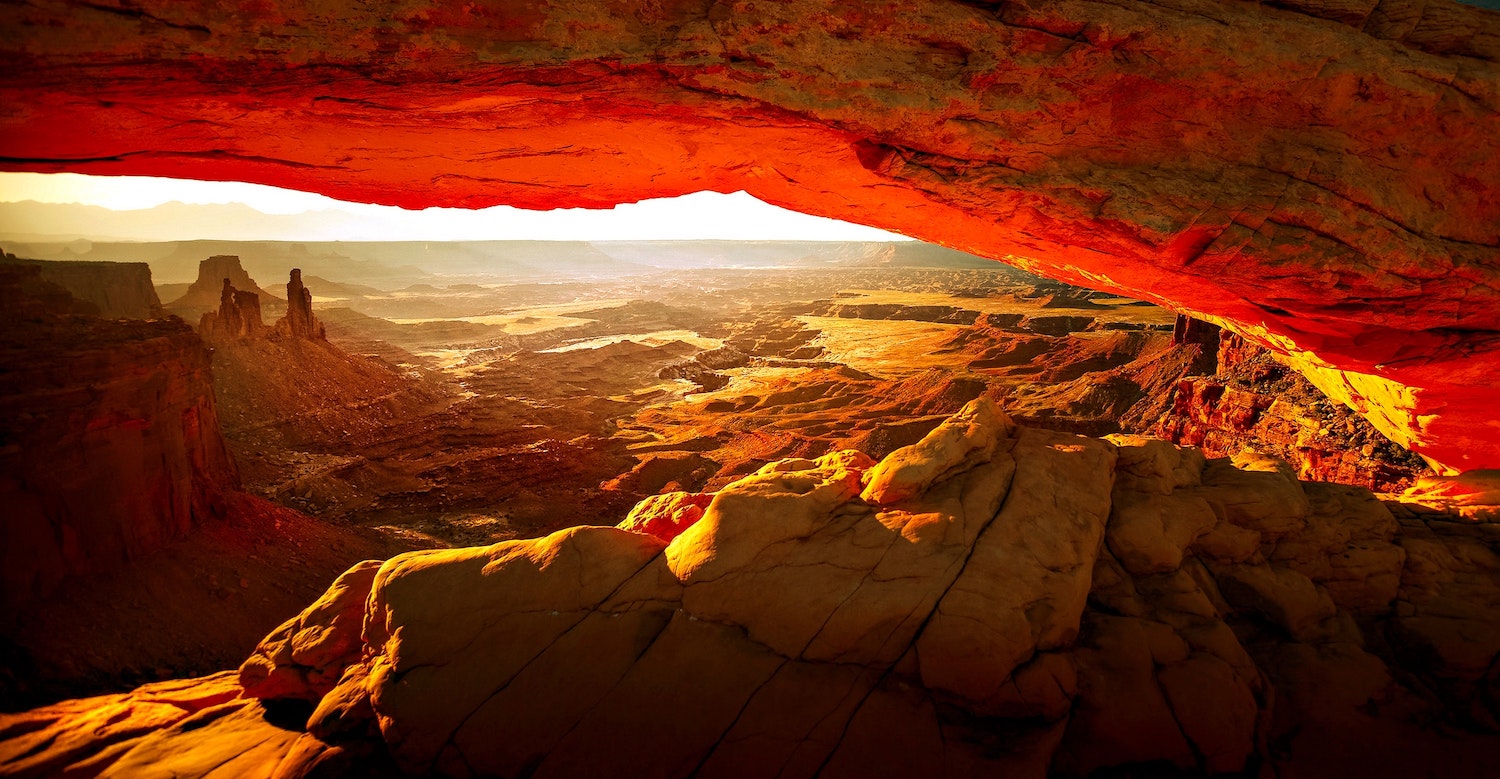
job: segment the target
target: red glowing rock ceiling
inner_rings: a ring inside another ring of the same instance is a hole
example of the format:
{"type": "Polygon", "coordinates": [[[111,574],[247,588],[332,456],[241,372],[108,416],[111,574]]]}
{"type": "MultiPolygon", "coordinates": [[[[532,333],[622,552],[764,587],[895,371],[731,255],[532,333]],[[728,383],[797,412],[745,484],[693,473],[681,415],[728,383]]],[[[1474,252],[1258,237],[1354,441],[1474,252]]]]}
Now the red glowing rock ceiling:
{"type": "Polygon", "coordinates": [[[39,2],[1,7],[0,169],[246,180],[401,206],[594,207],[703,190],[743,190],[784,207],[882,227],[1023,266],[1058,279],[1121,292],[1209,318],[1283,353],[1330,395],[1353,405],[1390,436],[1450,468],[1500,467],[1500,421],[1491,384],[1500,353],[1500,14],[1441,0],[1252,3],[1233,0],[1002,2],[471,2],[167,2],[39,2]]]}

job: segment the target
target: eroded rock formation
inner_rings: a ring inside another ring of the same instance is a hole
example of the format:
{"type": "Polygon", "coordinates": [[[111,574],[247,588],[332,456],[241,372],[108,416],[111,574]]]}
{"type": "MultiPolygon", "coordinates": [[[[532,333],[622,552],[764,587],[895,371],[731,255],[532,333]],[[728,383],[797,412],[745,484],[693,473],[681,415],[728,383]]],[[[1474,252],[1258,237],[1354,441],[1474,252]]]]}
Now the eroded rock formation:
{"type": "Polygon", "coordinates": [[[993,402],[980,398],[916,443],[876,463],[855,451],[776,462],[710,496],[669,495],[644,503],[621,528],[576,527],[541,538],[475,548],[416,552],[353,567],[314,605],[267,637],[239,672],[242,696],[207,714],[226,688],[223,677],[0,718],[0,733],[14,734],[0,758],[5,770],[82,766],[120,776],[169,754],[182,775],[202,775],[233,754],[240,769],[286,776],[331,775],[385,753],[401,772],[453,776],[993,776],[1083,775],[1102,770],[1388,775],[1438,769],[1445,776],[1483,776],[1500,741],[1495,658],[1500,655],[1500,567],[1495,535],[1450,515],[1384,503],[1358,487],[1299,482],[1282,463],[1257,457],[1207,460],[1196,450],[1130,436],[1100,440],[1017,427],[993,402]],[[87,730],[107,708],[117,722],[136,723],[165,697],[184,697],[184,711],[148,727],[87,730]],[[273,722],[265,709],[294,701],[315,707],[304,728],[273,722]]]}
{"type": "Polygon", "coordinates": [[[97,315],[106,318],[147,319],[162,316],[162,307],[152,283],[150,267],[146,263],[134,262],[86,262],[78,261],[54,262],[18,258],[9,254],[3,254],[3,261],[8,264],[23,264],[38,267],[40,278],[64,289],[76,300],[93,306],[97,315]]]}
{"type": "Polygon", "coordinates": [[[326,340],[326,335],[323,325],[317,320],[312,311],[312,293],[302,282],[300,269],[293,268],[290,272],[289,280],[286,286],[287,298],[287,313],[284,318],[278,321],[275,327],[278,334],[297,338],[326,340]]]}
{"type": "Polygon", "coordinates": [[[183,296],[167,304],[167,308],[182,315],[195,317],[207,312],[218,312],[225,302],[224,293],[226,288],[245,293],[251,293],[257,296],[256,309],[260,309],[261,303],[276,299],[259,287],[243,268],[239,257],[234,255],[213,255],[199,262],[198,276],[183,296]]]}
{"type": "Polygon", "coordinates": [[[1296,467],[1299,478],[1365,486],[1383,492],[1400,492],[1430,473],[1421,460],[1402,450],[1341,404],[1332,403],[1295,371],[1290,370],[1265,349],[1248,343],[1240,336],[1228,335],[1205,357],[1206,375],[1178,379],[1167,393],[1169,404],[1163,416],[1141,429],[1176,443],[1201,447],[1209,456],[1231,456],[1249,448],[1283,459],[1296,467]]]}
{"type": "Polygon", "coordinates": [[[200,320],[199,333],[210,343],[253,338],[264,335],[265,326],[262,319],[259,295],[253,292],[238,290],[233,286],[229,278],[224,278],[218,310],[205,313],[200,320]]]}
{"type": "MultiPolygon", "coordinates": [[[[198,336],[179,320],[113,321],[75,315],[70,297],[60,290],[39,301],[23,283],[4,283],[11,266],[0,266],[0,311],[6,312],[0,337],[0,487],[5,519],[0,524],[0,619],[8,619],[21,604],[41,596],[68,575],[95,572],[141,556],[187,533],[195,524],[221,512],[222,492],[237,485],[236,472],[219,431],[207,351],[198,336]]],[[[40,273],[34,267],[14,266],[17,274],[40,273]]]]}
{"type": "Polygon", "coordinates": [[[209,343],[220,344],[274,337],[280,339],[326,340],[326,331],[312,311],[312,295],[302,282],[300,269],[291,269],[287,292],[287,307],[285,315],[268,328],[263,324],[260,294],[235,287],[234,278],[238,276],[254,290],[254,284],[240,267],[238,257],[216,256],[202,261],[199,279],[184,297],[173,304],[174,308],[188,310],[202,295],[195,290],[202,284],[206,273],[221,272],[231,274],[222,279],[217,310],[205,312],[200,319],[199,332],[209,343]]]}
{"type": "Polygon", "coordinates": [[[1098,288],[1113,289],[1204,316],[1288,354],[1329,395],[1349,403],[1395,440],[1455,469],[1500,466],[1500,441],[1488,381],[1500,365],[1500,196],[1500,14],[1443,0],[1251,3],[1234,0],[835,3],[826,1],[677,3],[547,2],[493,6],[429,2],[351,5],[329,15],[277,0],[210,14],[203,4],[148,0],[127,6],[63,0],[5,7],[0,100],[21,108],[0,120],[3,168],[241,179],[402,206],[599,206],[701,190],[745,190],[776,204],[908,233],[1098,288]]]}

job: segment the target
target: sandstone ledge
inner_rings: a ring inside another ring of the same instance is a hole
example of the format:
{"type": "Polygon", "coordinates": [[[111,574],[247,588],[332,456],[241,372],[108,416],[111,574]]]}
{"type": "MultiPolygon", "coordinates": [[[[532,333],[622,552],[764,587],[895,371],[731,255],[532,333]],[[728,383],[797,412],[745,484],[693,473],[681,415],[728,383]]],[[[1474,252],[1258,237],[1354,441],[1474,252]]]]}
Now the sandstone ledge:
{"type": "Polygon", "coordinates": [[[1500,368],[1500,195],[1500,13],[1443,0],[1241,2],[1237,0],[1062,0],[1045,3],[940,0],[651,3],[625,11],[612,2],[334,4],[328,14],[278,0],[208,14],[203,4],[146,0],[123,5],[63,1],[5,6],[0,101],[19,108],[0,118],[0,168],[246,180],[401,206],[598,207],[701,190],[746,190],[771,203],[907,233],[1095,288],[1116,290],[1208,318],[1288,355],[1324,391],[1364,414],[1390,438],[1456,470],[1500,467],[1500,441],[1488,379],[1500,368]]]}
{"type": "MultiPolygon", "coordinates": [[[[189,718],[212,726],[190,728],[175,714],[134,730],[87,730],[87,719],[112,706],[133,723],[158,696],[154,687],[116,698],[70,702],[0,720],[0,773],[26,776],[70,766],[81,774],[126,775],[171,751],[174,770],[200,777],[229,755],[241,775],[326,776],[378,770],[453,776],[882,776],[1083,775],[1114,767],[1170,766],[1189,772],[1391,773],[1441,768],[1449,776],[1482,776],[1500,739],[1495,658],[1500,654],[1500,534],[1449,515],[1419,515],[1359,488],[1300,482],[1275,460],[1205,461],[1198,451],[1144,438],[1091,439],[1017,427],[983,397],[923,440],[876,463],[853,453],[775,463],[717,493],[692,523],[653,523],[671,539],[619,528],[576,527],[541,538],[477,548],[416,552],[353,568],[317,604],[269,636],[243,668],[229,701],[189,718]]],[[[698,507],[702,500],[664,499],[657,504],[698,507]]]]}

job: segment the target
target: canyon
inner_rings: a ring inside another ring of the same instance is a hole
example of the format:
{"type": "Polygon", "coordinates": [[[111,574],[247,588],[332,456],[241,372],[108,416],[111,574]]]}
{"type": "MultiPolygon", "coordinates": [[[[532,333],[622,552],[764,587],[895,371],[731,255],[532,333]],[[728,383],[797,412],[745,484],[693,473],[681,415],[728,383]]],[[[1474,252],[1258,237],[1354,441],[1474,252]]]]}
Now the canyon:
{"type": "MultiPolygon", "coordinates": [[[[1173,337],[1174,315],[1151,306],[1061,285],[960,255],[901,250],[919,265],[892,265],[880,245],[841,248],[835,268],[820,267],[826,255],[797,259],[805,247],[787,244],[774,269],[698,268],[687,278],[673,270],[527,285],[415,285],[395,292],[321,278],[316,290],[347,295],[315,304],[329,340],[290,337],[256,321],[232,337],[214,336],[224,313],[204,314],[199,329],[214,350],[215,391],[226,437],[250,491],[306,513],[374,527],[426,543],[482,543],[549,532],[577,522],[613,523],[637,501],[666,488],[697,490],[730,482],[776,459],[854,447],[878,457],[915,440],[980,393],[1002,398],[1016,418],[1053,429],[1092,434],[1160,432],[1184,380],[1216,381],[1217,348],[1173,337]]],[[[1430,470],[1284,368],[1276,383],[1241,382],[1258,404],[1232,418],[1198,408],[1193,425],[1218,425],[1208,442],[1199,427],[1183,433],[1222,457],[1248,447],[1287,459],[1300,473],[1399,493],[1430,470]],[[1348,466],[1336,474],[1322,463],[1335,459],[1348,466]],[[1289,396],[1271,411],[1271,393],[1289,396]]],[[[242,284],[255,285],[231,257],[205,261],[200,282],[229,268],[242,284]]],[[[774,249],[743,249],[733,262],[774,249]]],[[[667,257],[685,249],[650,246],[667,257]]]]}
{"type": "Polygon", "coordinates": [[[43,0],[0,6],[0,171],[157,176],[265,184],[400,207],[600,208],[699,191],[740,192],[799,211],[891,230],[933,243],[642,241],[222,241],[133,242],[89,227],[48,233],[61,205],[7,204],[41,220],[0,229],[0,618],[0,776],[522,776],[1488,777],[1500,738],[1500,295],[1500,11],[1454,0],[998,0],[738,0],[341,3],[43,0]]]}
{"type": "MultiPolygon", "coordinates": [[[[1499,581],[1491,519],[1500,497],[1487,482],[1446,481],[1265,350],[1183,315],[940,250],[843,247],[833,255],[755,245],[761,268],[724,256],[703,267],[529,283],[415,284],[397,291],[288,273],[278,320],[264,321],[261,286],[232,254],[202,259],[192,288],[218,289],[212,311],[188,290],[164,306],[199,320],[109,321],[83,310],[33,264],[16,263],[8,360],[62,380],[154,387],[173,362],[113,345],[133,331],[166,332],[193,371],[180,392],[210,424],[196,439],[147,461],[222,464],[183,489],[212,503],[134,548],[118,536],[175,516],[164,507],[134,507],[144,472],[98,457],[124,445],[87,439],[46,458],[5,463],[41,496],[89,495],[91,568],[58,567],[26,537],[6,540],[46,587],[9,582],[7,714],[0,714],[0,775],[436,775],[593,774],[624,763],[665,775],[926,775],[938,770],[1075,776],[1148,765],[1202,773],[1318,770],[1376,731],[1404,745],[1401,755],[1365,750],[1369,766],[1441,764],[1454,776],[1481,775],[1494,733],[1499,581]],[[116,479],[82,491],[32,478],[23,471],[116,479]],[[106,360],[99,375],[79,375],[80,355],[106,360]]],[[[37,400],[54,394],[25,372],[7,392],[16,419],[55,419],[37,400]]],[[[136,419],[175,421],[174,396],[133,393],[127,407],[136,419]]],[[[615,254],[670,263],[699,247],[609,247],[615,254]]]]}
{"type": "Polygon", "coordinates": [[[212,775],[600,775],[628,766],[637,775],[1089,775],[1113,767],[1194,773],[1403,774],[1442,764],[1446,776],[1485,776],[1495,744],[1497,627],[1496,528],[1377,499],[1364,489],[1298,481],[1284,465],[1261,457],[1207,460],[1195,450],[1129,435],[1095,439],[1019,426],[984,397],[878,463],[855,450],[777,461],[710,494],[669,493],[639,504],[619,527],[587,526],[492,546],[410,553],[350,567],[314,604],[267,635],[238,671],[0,716],[0,767],[10,775],[212,775]]]}
{"type": "Polygon", "coordinates": [[[1021,266],[1051,277],[1146,300],[1212,321],[1286,356],[1326,394],[1357,409],[1386,435],[1451,472],[1500,466],[1500,446],[1487,381],[1497,365],[1497,247],[1500,15],[1447,0],[1343,4],[1214,0],[1127,3],[1086,0],[1033,4],[895,0],[853,8],[817,0],[788,3],[656,3],[626,14],[610,2],[548,2],[501,8],[424,3],[350,8],[330,18],[278,1],[214,15],[196,3],[140,2],[126,7],[61,1],[4,8],[6,68],[0,96],[23,109],[0,119],[4,169],[182,176],[260,182],[402,207],[453,206],[594,207],[702,190],[745,190],[775,205],[887,228],[1021,266]]]}
{"type": "Polygon", "coordinates": [[[103,318],[99,306],[69,291],[137,290],[116,285],[121,278],[144,277],[152,302],[156,297],[145,265],[85,263],[54,273],[56,263],[8,261],[0,265],[0,497],[5,509],[0,528],[0,704],[6,709],[148,680],[206,672],[233,661],[264,632],[321,590],[327,579],[354,562],[414,548],[361,529],[324,523],[246,493],[221,429],[211,355],[193,329],[177,318],[103,318]]]}

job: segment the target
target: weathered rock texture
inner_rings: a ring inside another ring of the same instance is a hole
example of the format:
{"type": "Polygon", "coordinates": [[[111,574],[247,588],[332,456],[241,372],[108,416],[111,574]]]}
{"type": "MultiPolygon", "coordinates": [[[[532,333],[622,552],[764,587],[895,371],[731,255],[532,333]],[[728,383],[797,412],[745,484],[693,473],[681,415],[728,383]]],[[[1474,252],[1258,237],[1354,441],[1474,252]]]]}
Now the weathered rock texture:
{"type": "MultiPolygon", "coordinates": [[[[716,493],[698,517],[659,535],[647,519],[702,505],[693,495],[654,500],[620,527],[575,527],[541,538],[474,548],[416,552],[353,567],[317,602],[268,636],[239,672],[245,694],[268,707],[315,704],[305,726],[271,727],[258,704],[240,700],[220,713],[233,737],[166,721],[150,731],[86,733],[92,712],[74,702],[0,719],[16,745],[0,753],[0,770],[81,765],[121,774],[162,756],[167,739],[185,776],[196,776],[232,743],[257,752],[240,768],[288,777],[313,775],[318,762],[385,753],[403,773],[451,776],[1072,776],[1116,769],[1123,775],[1215,774],[1484,776],[1500,743],[1495,658],[1500,655],[1500,568],[1495,528],[1386,505],[1358,487],[1298,482],[1280,462],[1261,459],[1207,460],[1197,451],[1143,438],[1093,439],[1018,427],[990,401],[980,398],[916,443],[876,463],[854,451],[776,462],[716,493]]],[[[152,687],[105,703],[126,723],[164,692],[152,687]]]]}
{"type": "Polygon", "coordinates": [[[7,169],[241,179],[402,206],[598,206],[701,190],[741,190],[794,209],[886,227],[1095,287],[1113,289],[1205,316],[1291,355],[1322,389],[1365,414],[1393,438],[1454,469],[1500,466],[1500,430],[1488,381],[1500,366],[1500,14],[1443,0],[1254,3],[1229,0],[1006,2],[720,2],[453,4],[424,0],[326,7],[271,0],[220,13],[215,3],[150,0],[125,4],[53,0],[4,7],[0,102],[17,108],[0,119],[0,165],[7,169]]]}
{"type": "Polygon", "coordinates": [[[200,320],[198,332],[208,343],[218,343],[253,338],[264,335],[265,328],[262,317],[259,295],[253,292],[237,290],[227,277],[224,281],[218,310],[204,313],[200,320]]]}
{"type": "Polygon", "coordinates": [[[0,268],[0,310],[5,312],[0,332],[0,506],[5,506],[0,527],[0,618],[9,617],[18,605],[42,594],[70,574],[92,572],[138,557],[187,532],[196,523],[218,512],[222,491],[237,485],[236,473],[219,430],[207,351],[198,336],[179,320],[113,321],[70,315],[71,300],[64,294],[40,303],[21,283],[3,283],[7,268],[0,268]]]}
{"type": "Polygon", "coordinates": [[[1273,354],[1234,335],[1227,335],[1215,350],[1206,355],[1204,375],[1179,378],[1167,393],[1168,409],[1159,419],[1141,429],[1176,443],[1201,447],[1209,456],[1231,456],[1250,448],[1292,463],[1301,479],[1359,485],[1383,492],[1400,492],[1431,473],[1421,459],[1398,447],[1342,404],[1332,403],[1308,381],[1274,358],[1273,354]]]}
{"type": "Polygon", "coordinates": [[[178,314],[195,317],[208,312],[216,312],[223,306],[226,286],[233,290],[255,294],[257,298],[257,310],[263,302],[276,301],[275,297],[259,287],[242,267],[239,257],[234,255],[213,255],[199,262],[198,276],[183,296],[166,304],[167,308],[178,314]]]}
{"type": "Polygon", "coordinates": [[[17,777],[96,776],[256,777],[315,776],[383,777],[389,774],[379,765],[371,765],[350,750],[330,749],[310,737],[277,725],[267,708],[258,701],[244,697],[231,672],[203,678],[148,684],[129,693],[74,700],[22,715],[0,715],[0,774],[17,777]]]}
{"type": "Polygon", "coordinates": [[[312,292],[302,283],[301,270],[295,268],[290,271],[289,280],[286,286],[287,300],[287,313],[275,326],[276,332],[285,336],[308,339],[326,340],[326,334],[323,326],[316,318],[312,311],[312,292]]]}
{"type": "Polygon", "coordinates": [[[220,289],[218,309],[205,312],[200,318],[199,333],[211,344],[220,345],[271,338],[327,341],[325,328],[312,312],[312,292],[302,283],[300,269],[292,269],[286,286],[287,298],[286,313],[268,329],[263,322],[260,294],[235,287],[234,278],[238,277],[254,290],[254,284],[240,267],[238,257],[215,256],[203,261],[198,280],[184,297],[173,303],[173,308],[189,311],[202,296],[198,290],[210,273],[226,273],[220,289]]]}
{"type": "Polygon", "coordinates": [[[162,308],[153,285],[149,264],[137,262],[56,262],[22,259],[6,254],[3,262],[32,265],[40,269],[40,278],[64,288],[72,297],[96,307],[98,315],[107,318],[146,319],[161,316],[162,308]]]}

